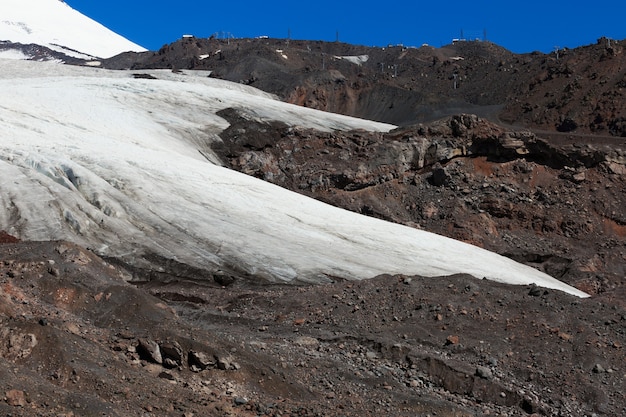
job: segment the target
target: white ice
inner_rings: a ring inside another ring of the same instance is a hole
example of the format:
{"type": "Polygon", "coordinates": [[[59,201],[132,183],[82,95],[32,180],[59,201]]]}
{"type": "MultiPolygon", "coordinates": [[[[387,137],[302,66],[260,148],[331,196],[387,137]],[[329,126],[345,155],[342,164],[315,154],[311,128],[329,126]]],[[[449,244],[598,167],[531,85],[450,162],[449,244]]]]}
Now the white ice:
{"type": "Polygon", "coordinates": [[[57,0],[0,0],[0,41],[10,41],[16,43],[41,45],[77,58],[86,59],[93,57],[108,58],[123,52],[132,51],[138,52],[145,51],[144,48],[128,40],[75,10],[64,2],[57,0]]]}
{"type": "Polygon", "coordinates": [[[292,106],[250,87],[186,73],[176,75],[170,71],[150,71],[158,80],[134,79],[130,73],[21,61],[1,61],[0,70],[0,228],[22,239],[39,240],[65,239],[81,244],[103,255],[117,257],[141,267],[153,267],[144,255],[152,254],[208,270],[233,267],[273,282],[325,282],[331,277],[362,280],[382,273],[436,276],[464,273],[509,284],[536,284],[583,297],[588,295],[539,271],[483,249],[437,235],[342,210],[219,166],[209,146],[229,124],[214,113],[229,106],[244,109],[251,119],[272,120],[324,130],[360,129],[386,131],[394,126],[292,106]]]}
{"type": "Polygon", "coordinates": [[[29,57],[24,54],[21,50],[13,49],[9,49],[5,50],[0,50],[0,59],[15,59],[22,60],[29,59],[29,57]]]}

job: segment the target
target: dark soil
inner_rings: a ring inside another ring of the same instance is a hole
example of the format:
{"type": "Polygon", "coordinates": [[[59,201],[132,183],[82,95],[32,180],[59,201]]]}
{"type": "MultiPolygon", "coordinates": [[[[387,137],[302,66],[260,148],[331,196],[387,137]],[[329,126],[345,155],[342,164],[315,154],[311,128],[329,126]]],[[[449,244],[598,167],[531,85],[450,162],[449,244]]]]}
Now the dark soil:
{"type": "Polygon", "coordinates": [[[361,282],[339,282],[317,286],[261,286],[240,281],[228,287],[180,281],[129,284],[126,273],[68,242],[12,243],[0,245],[0,285],[1,383],[4,396],[0,412],[14,416],[106,415],[115,416],[267,415],[272,416],[388,416],[563,415],[621,415],[625,412],[623,355],[626,317],[623,288],[584,300],[541,288],[507,286],[462,275],[444,278],[384,276],[361,282]]]}

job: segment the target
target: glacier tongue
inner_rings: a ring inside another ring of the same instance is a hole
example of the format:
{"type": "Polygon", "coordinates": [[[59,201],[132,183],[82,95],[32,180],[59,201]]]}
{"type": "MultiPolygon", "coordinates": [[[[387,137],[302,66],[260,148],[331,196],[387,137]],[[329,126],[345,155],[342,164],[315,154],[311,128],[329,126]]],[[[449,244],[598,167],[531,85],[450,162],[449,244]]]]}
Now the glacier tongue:
{"type": "MultiPolygon", "coordinates": [[[[228,107],[245,108],[251,117],[328,130],[347,129],[390,130],[392,126],[289,105],[251,88],[212,79],[154,71],[157,80],[133,79],[129,73],[23,62],[0,67],[0,190],[0,228],[23,239],[40,240],[65,239],[83,245],[102,255],[119,258],[138,267],[154,268],[154,256],[213,271],[229,267],[271,282],[322,282],[330,276],[359,280],[383,273],[417,274],[430,276],[466,273],[506,283],[539,285],[581,296],[587,295],[541,272],[480,248],[422,231],[355,214],[325,204],[211,163],[198,150],[207,150],[227,123],[214,113],[228,107]]],[[[218,158],[208,153],[209,160],[218,158]]]]}

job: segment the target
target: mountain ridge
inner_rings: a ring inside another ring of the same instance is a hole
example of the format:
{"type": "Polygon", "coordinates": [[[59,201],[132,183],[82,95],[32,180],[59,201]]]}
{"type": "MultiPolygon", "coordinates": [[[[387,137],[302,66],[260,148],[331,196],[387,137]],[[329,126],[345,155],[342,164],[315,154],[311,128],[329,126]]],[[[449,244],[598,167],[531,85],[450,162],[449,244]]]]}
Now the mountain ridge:
{"type": "Polygon", "coordinates": [[[460,113],[473,113],[496,122],[558,133],[618,136],[626,136],[624,125],[626,118],[622,87],[626,73],[626,56],[623,52],[624,41],[601,38],[594,44],[571,49],[562,49],[549,54],[540,53],[516,54],[490,42],[462,41],[438,48],[428,46],[409,48],[402,46],[370,47],[331,42],[278,39],[245,39],[183,38],[156,51],[139,54],[123,54],[103,62],[104,67],[115,69],[140,69],[154,68],[211,70],[214,77],[252,85],[277,95],[287,102],[338,113],[400,125],[410,125],[460,113]],[[368,57],[359,61],[351,58],[368,57]]]}

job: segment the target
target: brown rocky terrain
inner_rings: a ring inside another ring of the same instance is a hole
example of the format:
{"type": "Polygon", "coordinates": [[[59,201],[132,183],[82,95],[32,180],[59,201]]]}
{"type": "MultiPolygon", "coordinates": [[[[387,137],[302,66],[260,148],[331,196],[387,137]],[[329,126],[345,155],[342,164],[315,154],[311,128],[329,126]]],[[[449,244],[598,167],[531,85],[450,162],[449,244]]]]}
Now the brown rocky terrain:
{"type": "Polygon", "coordinates": [[[590,293],[604,292],[625,284],[626,260],[626,142],[619,138],[588,144],[575,139],[555,140],[541,138],[530,132],[507,130],[474,115],[452,116],[433,123],[402,128],[386,133],[348,132],[323,133],[289,128],[278,124],[254,124],[239,117],[235,109],[221,112],[232,124],[222,135],[224,145],[220,152],[233,168],[340,207],[394,222],[420,228],[474,244],[534,266],[566,282],[590,293]]]}
{"type": "Polygon", "coordinates": [[[123,54],[103,62],[104,67],[119,69],[135,69],[158,68],[211,70],[213,76],[254,86],[295,104],[400,125],[409,125],[460,113],[469,113],[508,123],[551,132],[571,132],[611,136],[626,136],[624,91],[626,84],[626,58],[623,41],[600,38],[596,44],[572,49],[561,49],[548,54],[540,53],[514,54],[490,42],[458,42],[438,48],[427,46],[416,48],[394,45],[385,48],[358,46],[339,43],[277,39],[218,39],[184,38],[155,52],[123,54]]]}
{"type": "Polygon", "coordinates": [[[128,273],[71,244],[62,242],[0,244],[0,282],[1,386],[5,401],[0,401],[1,413],[14,416],[196,416],[203,415],[228,416],[427,416],[621,415],[625,409],[623,351],[626,342],[623,287],[584,300],[535,287],[513,287],[465,276],[435,278],[384,276],[361,282],[340,282],[317,286],[266,286],[242,282],[225,287],[217,284],[171,280],[131,283],[128,273]]]}
{"type": "Polygon", "coordinates": [[[438,232],[485,247],[531,264],[593,295],[583,300],[556,291],[533,287],[514,287],[462,275],[449,277],[383,276],[360,282],[339,281],[317,286],[265,285],[249,281],[193,280],[177,275],[127,269],[118,262],[108,262],[79,247],[65,242],[21,242],[3,233],[0,247],[1,333],[3,412],[15,416],[137,415],[142,416],[343,416],[620,415],[626,412],[624,354],[626,235],[624,212],[624,142],[581,144],[570,140],[550,141],[527,131],[511,131],[469,114],[379,134],[365,132],[327,133],[245,121],[234,108],[221,112],[230,122],[220,153],[234,168],[355,211],[438,232]]]}

